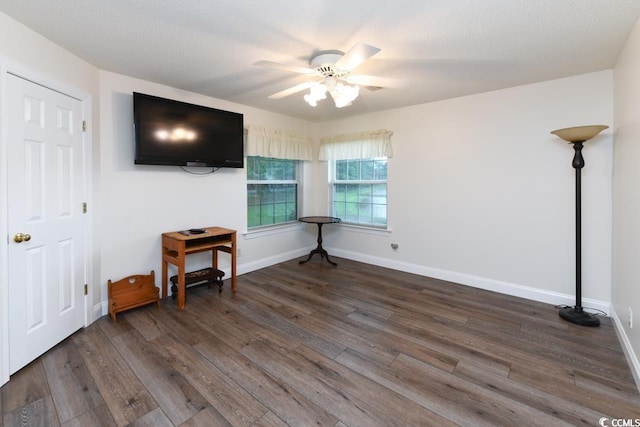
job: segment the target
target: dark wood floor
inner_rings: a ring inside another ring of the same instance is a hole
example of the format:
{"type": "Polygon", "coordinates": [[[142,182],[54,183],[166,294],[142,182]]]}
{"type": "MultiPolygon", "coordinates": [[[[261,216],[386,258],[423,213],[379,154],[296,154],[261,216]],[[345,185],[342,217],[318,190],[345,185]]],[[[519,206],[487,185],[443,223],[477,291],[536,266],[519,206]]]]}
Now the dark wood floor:
{"type": "Polygon", "coordinates": [[[178,312],[172,299],[163,302],[160,309],[150,305],[121,314],[115,324],[106,316],[80,331],[13,376],[1,391],[0,426],[44,425],[49,426],[129,425],[134,426],[418,426],[479,425],[540,426],[576,425],[597,426],[601,417],[640,419],[640,399],[610,319],[603,318],[601,328],[578,327],[561,320],[552,306],[341,259],[337,268],[317,258],[302,266],[295,260],[240,276],[237,295],[231,295],[227,283],[221,296],[214,287],[189,290],[185,312],[178,312]]]}

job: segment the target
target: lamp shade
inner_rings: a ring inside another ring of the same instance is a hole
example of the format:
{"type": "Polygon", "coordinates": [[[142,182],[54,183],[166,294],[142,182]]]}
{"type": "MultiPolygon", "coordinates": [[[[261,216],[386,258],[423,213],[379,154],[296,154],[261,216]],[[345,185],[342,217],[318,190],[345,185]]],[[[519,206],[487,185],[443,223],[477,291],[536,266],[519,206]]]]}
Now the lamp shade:
{"type": "Polygon", "coordinates": [[[582,126],[565,128],[552,131],[551,133],[556,135],[561,138],[569,142],[583,142],[593,138],[602,131],[609,127],[605,125],[591,125],[589,126],[582,126]]]}

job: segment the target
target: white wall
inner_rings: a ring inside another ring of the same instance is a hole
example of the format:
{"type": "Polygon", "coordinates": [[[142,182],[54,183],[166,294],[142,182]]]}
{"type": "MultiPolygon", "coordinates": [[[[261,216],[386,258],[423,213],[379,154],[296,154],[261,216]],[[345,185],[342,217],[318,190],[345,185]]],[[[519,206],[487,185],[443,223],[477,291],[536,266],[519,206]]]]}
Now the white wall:
{"type": "Polygon", "coordinates": [[[640,193],[637,186],[640,181],[640,170],[637,165],[640,160],[640,82],[638,78],[640,74],[640,23],[638,23],[627,42],[615,68],[615,123],[614,174],[613,187],[614,195],[613,212],[613,272],[612,301],[615,317],[621,330],[620,336],[627,351],[627,355],[634,369],[636,383],[640,386],[640,365],[638,358],[640,351],[640,193]],[[633,329],[629,327],[629,309],[634,313],[633,329]]]}
{"type": "MultiPolygon", "coordinates": [[[[280,233],[246,239],[246,169],[221,169],[210,175],[191,175],[177,167],[134,165],[132,91],[243,113],[245,125],[251,124],[302,133],[310,132],[308,122],[247,107],[108,72],[100,72],[100,101],[101,145],[99,154],[102,184],[100,194],[102,201],[100,236],[102,256],[100,281],[103,301],[107,300],[106,285],[108,279],[116,280],[128,275],[155,270],[160,285],[161,270],[161,233],[191,228],[219,226],[238,230],[238,245],[242,254],[238,259],[238,272],[244,272],[303,254],[310,241],[298,225],[280,233]]],[[[199,268],[210,262],[210,254],[199,254],[187,257],[187,270],[199,268]]],[[[223,270],[228,269],[228,256],[220,255],[220,264],[223,270]]],[[[207,172],[210,168],[190,168],[194,173],[207,172]]],[[[175,268],[170,265],[170,275],[175,273],[175,268]]]]}
{"type": "MultiPolygon", "coordinates": [[[[404,270],[549,302],[573,304],[575,263],[574,170],[571,166],[573,148],[549,132],[564,127],[594,124],[613,125],[612,70],[595,73],[373,114],[319,125],[316,130],[318,136],[382,128],[392,130],[393,157],[388,165],[389,219],[390,233],[363,233],[342,227],[327,235],[325,242],[335,253],[404,270]],[[392,242],[400,244],[396,252],[390,248],[392,242]]],[[[612,131],[608,130],[585,145],[583,152],[587,166],[582,170],[583,200],[583,305],[608,310],[611,290],[612,131]]],[[[315,165],[317,182],[327,182],[326,165],[315,165]]],[[[327,189],[325,185],[319,187],[325,198],[327,189]]]]}

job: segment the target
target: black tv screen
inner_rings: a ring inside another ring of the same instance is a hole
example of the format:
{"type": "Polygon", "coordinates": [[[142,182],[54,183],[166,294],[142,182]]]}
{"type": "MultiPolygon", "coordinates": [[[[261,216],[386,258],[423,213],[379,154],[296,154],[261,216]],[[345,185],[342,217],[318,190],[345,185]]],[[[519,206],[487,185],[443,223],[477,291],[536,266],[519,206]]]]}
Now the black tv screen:
{"type": "Polygon", "coordinates": [[[133,97],[135,153],[134,164],[152,165],[198,166],[244,168],[243,133],[243,118],[242,114],[182,102],[134,92],[133,97]]]}

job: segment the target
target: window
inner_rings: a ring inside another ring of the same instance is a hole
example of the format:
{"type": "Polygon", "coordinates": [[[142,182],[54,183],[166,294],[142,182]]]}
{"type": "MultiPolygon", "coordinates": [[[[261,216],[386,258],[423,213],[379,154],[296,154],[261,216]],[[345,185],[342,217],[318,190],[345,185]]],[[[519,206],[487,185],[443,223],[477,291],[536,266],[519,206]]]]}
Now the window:
{"type": "Polygon", "coordinates": [[[379,158],[340,160],[333,161],[332,185],[333,189],[332,199],[333,215],[340,218],[346,223],[385,228],[387,224],[387,157],[379,158]]]}
{"type": "Polygon", "coordinates": [[[246,163],[247,177],[248,228],[252,228],[286,223],[296,221],[298,217],[298,167],[299,161],[295,160],[269,158],[256,156],[249,156],[246,163]]]}

